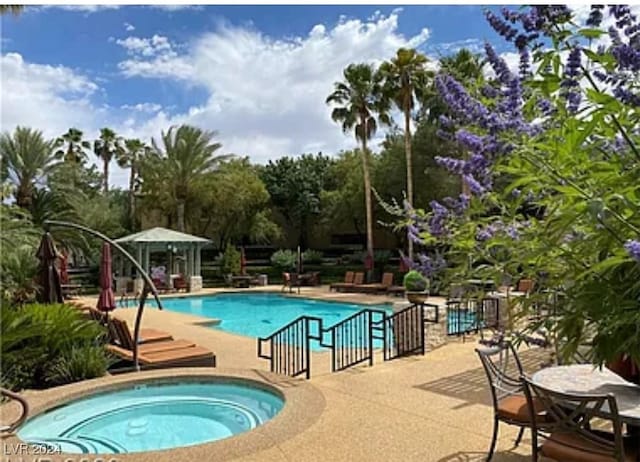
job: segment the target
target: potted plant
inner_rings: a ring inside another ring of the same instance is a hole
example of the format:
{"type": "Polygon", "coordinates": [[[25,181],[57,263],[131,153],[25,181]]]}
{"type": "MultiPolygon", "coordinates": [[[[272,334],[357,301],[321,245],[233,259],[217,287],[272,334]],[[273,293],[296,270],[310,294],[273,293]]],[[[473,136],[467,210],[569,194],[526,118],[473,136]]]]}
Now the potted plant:
{"type": "Polygon", "coordinates": [[[419,272],[415,270],[410,270],[404,277],[403,284],[404,284],[406,296],[409,302],[416,304],[420,304],[425,302],[429,296],[428,287],[428,280],[419,272]]]}

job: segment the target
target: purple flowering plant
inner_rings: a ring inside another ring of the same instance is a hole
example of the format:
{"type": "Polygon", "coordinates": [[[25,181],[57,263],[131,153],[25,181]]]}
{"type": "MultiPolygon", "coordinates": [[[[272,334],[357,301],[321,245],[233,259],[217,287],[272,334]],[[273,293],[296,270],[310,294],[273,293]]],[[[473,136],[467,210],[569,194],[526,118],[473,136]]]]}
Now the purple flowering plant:
{"type": "MultiPolygon", "coordinates": [[[[420,255],[414,265],[445,272],[450,283],[473,277],[516,280],[520,277],[533,278],[544,290],[517,304],[510,316],[510,327],[523,322],[533,308],[548,303],[548,291],[562,292],[561,301],[553,306],[561,315],[543,321],[559,346],[560,353],[570,357],[583,342],[591,343],[593,360],[603,363],[626,352],[640,363],[640,192],[640,22],[634,9],[626,6],[593,6],[585,24],[578,24],[570,7],[540,5],[516,10],[486,11],[486,19],[499,35],[512,44],[520,56],[519,69],[512,69],[488,42],[484,48],[492,76],[478,88],[441,73],[435,77],[435,86],[448,111],[439,121],[442,135],[456,141],[465,154],[460,158],[437,157],[438,163],[462,180],[464,195],[430,203],[427,211],[405,207],[404,220],[414,241],[426,247],[448,249],[437,263],[420,255]]],[[[528,324],[530,330],[539,330],[540,324],[528,324]]]]}

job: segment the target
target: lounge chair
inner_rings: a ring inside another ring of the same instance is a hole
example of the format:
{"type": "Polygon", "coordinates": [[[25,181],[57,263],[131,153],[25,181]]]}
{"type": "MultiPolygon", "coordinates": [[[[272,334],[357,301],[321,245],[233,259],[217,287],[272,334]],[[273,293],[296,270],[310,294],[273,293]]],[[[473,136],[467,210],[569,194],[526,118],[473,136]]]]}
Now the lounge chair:
{"type": "Polygon", "coordinates": [[[524,279],[524,278],[519,280],[516,286],[516,291],[519,292],[524,292],[525,294],[529,294],[533,291],[535,284],[533,280],[531,279],[524,279]]]}
{"type": "Polygon", "coordinates": [[[402,296],[404,295],[406,290],[404,286],[402,285],[392,285],[388,287],[387,286],[386,293],[389,295],[398,296],[402,296]]]}
{"type": "MultiPolygon", "coordinates": [[[[113,317],[109,319],[108,326],[111,338],[121,345],[132,348],[133,346],[133,331],[129,329],[128,324],[124,321],[113,317]]],[[[147,344],[157,342],[171,341],[174,338],[170,334],[164,331],[153,329],[144,328],[140,330],[138,344],[147,344]]]]}
{"type": "Polygon", "coordinates": [[[364,272],[356,272],[354,275],[353,282],[351,283],[342,283],[337,289],[337,291],[353,291],[354,288],[359,285],[363,285],[364,281],[364,272]]]}
{"type": "Polygon", "coordinates": [[[333,290],[340,291],[338,290],[346,286],[351,288],[354,282],[355,273],[352,271],[347,271],[344,278],[344,282],[331,283],[330,287],[330,291],[333,290]]]}
{"type": "MultiPolygon", "coordinates": [[[[138,357],[139,365],[144,369],[164,368],[173,367],[216,367],[216,355],[208,349],[198,346],[191,347],[172,350],[149,352],[143,352],[139,350],[138,357]]],[[[114,345],[108,345],[107,349],[117,356],[127,361],[133,361],[133,351],[114,345]]]]}
{"type": "Polygon", "coordinates": [[[388,288],[393,284],[393,273],[384,273],[382,279],[381,283],[374,283],[358,285],[354,286],[354,290],[365,293],[373,293],[386,292],[388,288]]]}
{"type": "Polygon", "coordinates": [[[160,293],[165,293],[171,291],[171,289],[166,283],[163,279],[157,278],[152,278],[153,285],[155,286],[156,290],[160,293]]]}

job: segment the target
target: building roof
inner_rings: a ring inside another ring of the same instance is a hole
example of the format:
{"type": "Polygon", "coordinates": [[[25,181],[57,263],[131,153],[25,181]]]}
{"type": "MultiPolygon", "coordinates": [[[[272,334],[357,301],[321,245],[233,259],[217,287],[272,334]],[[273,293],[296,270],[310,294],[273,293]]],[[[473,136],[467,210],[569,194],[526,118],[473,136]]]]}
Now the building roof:
{"type": "Polygon", "coordinates": [[[115,242],[120,243],[199,243],[204,244],[212,242],[208,239],[160,227],[155,227],[116,239],[115,242]]]}

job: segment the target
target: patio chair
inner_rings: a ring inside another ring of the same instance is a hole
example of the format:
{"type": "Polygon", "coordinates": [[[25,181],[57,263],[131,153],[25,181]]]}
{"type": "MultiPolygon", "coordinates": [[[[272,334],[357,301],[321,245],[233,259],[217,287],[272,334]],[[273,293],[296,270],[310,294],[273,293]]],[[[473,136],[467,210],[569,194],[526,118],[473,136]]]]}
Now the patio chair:
{"type": "Polygon", "coordinates": [[[533,290],[535,285],[534,281],[531,279],[521,278],[518,282],[516,286],[516,291],[518,292],[522,292],[526,294],[530,294],[533,290]]]}
{"type": "MultiPolygon", "coordinates": [[[[216,357],[214,353],[205,348],[196,345],[191,347],[172,350],[149,352],[138,352],[138,359],[141,369],[151,369],[177,367],[216,367],[216,357]]],[[[127,361],[133,361],[133,351],[114,345],[108,345],[107,348],[110,352],[127,361]]]]}
{"type": "MultiPolygon", "coordinates": [[[[132,349],[134,341],[133,338],[133,333],[129,328],[126,322],[117,318],[111,317],[108,322],[109,335],[113,341],[126,348],[132,349]]],[[[172,341],[173,337],[169,333],[159,330],[142,328],[140,331],[138,345],[159,342],[172,341]]]]}
{"type": "Polygon", "coordinates": [[[368,293],[375,293],[386,292],[389,287],[393,284],[393,273],[388,272],[383,274],[382,279],[380,283],[374,283],[357,285],[353,288],[359,292],[368,293]]]}
{"type": "Polygon", "coordinates": [[[300,292],[300,282],[298,274],[285,272],[282,275],[283,281],[283,285],[281,289],[281,292],[285,291],[288,287],[290,293],[292,293],[294,287],[297,287],[299,294],[300,292]]]}
{"type": "Polygon", "coordinates": [[[356,272],[354,276],[353,283],[351,284],[343,284],[340,288],[347,292],[352,292],[357,291],[355,287],[363,285],[364,281],[364,276],[365,276],[364,272],[356,272]]]}
{"type": "Polygon", "coordinates": [[[515,443],[516,448],[520,443],[525,429],[531,427],[530,416],[528,402],[523,390],[524,386],[520,378],[524,375],[523,368],[517,353],[510,342],[505,341],[491,348],[475,348],[485,371],[489,384],[494,412],[494,418],[493,433],[486,461],[490,461],[494,453],[498,437],[499,422],[520,427],[515,443]]]}
{"type": "Polygon", "coordinates": [[[539,455],[563,462],[587,462],[606,461],[629,462],[638,460],[638,449],[631,439],[625,440],[622,433],[622,424],[615,398],[612,394],[574,395],[553,391],[536,384],[524,376],[523,381],[525,386],[524,390],[530,407],[530,419],[532,423],[532,461],[537,462],[539,455]],[[591,422],[596,417],[599,424],[606,422],[611,423],[612,433],[591,428],[591,422]],[[544,441],[539,448],[538,444],[539,438],[544,441]]]}
{"type": "Polygon", "coordinates": [[[347,271],[344,278],[344,282],[339,282],[330,284],[330,291],[333,290],[339,291],[339,289],[345,286],[349,286],[350,287],[353,285],[355,273],[352,271],[347,271]]]}
{"type": "Polygon", "coordinates": [[[156,278],[152,278],[152,281],[156,289],[159,293],[165,293],[170,291],[171,289],[163,279],[156,278]]]}

